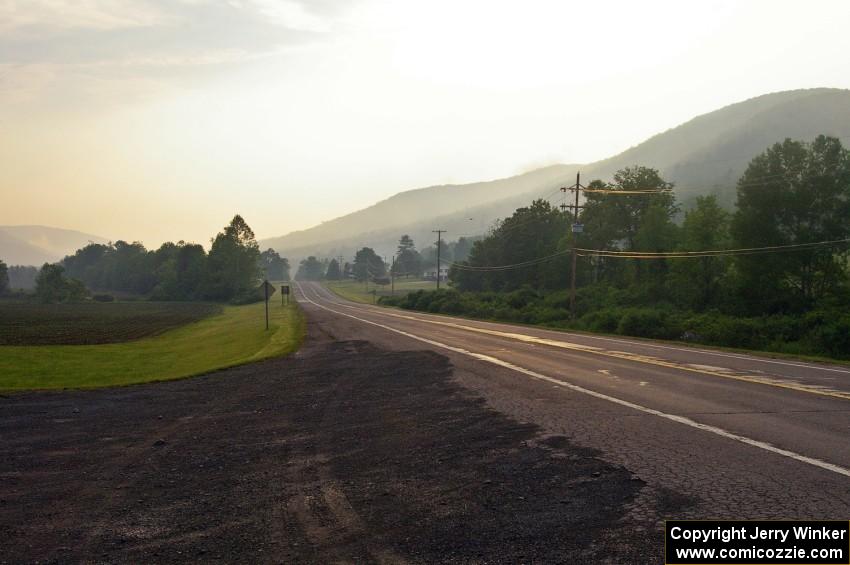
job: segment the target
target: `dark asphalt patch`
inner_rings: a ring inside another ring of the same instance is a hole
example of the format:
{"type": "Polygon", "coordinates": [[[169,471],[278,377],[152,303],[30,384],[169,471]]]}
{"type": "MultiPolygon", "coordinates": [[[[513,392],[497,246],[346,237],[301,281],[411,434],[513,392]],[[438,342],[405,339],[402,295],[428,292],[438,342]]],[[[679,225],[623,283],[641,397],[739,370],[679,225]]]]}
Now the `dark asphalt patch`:
{"type": "MultiPolygon", "coordinates": [[[[387,352],[364,342],[315,341],[294,357],[235,368],[195,379],[97,391],[23,394],[0,399],[0,562],[351,562],[621,562],[634,559],[635,540],[622,538],[617,525],[643,484],[626,470],[603,462],[594,451],[577,448],[561,437],[542,437],[535,426],[517,423],[492,410],[453,381],[447,358],[428,351],[387,352]],[[618,552],[628,545],[628,559],[618,552]]],[[[640,561],[660,558],[660,540],[653,533],[640,561]]]]}

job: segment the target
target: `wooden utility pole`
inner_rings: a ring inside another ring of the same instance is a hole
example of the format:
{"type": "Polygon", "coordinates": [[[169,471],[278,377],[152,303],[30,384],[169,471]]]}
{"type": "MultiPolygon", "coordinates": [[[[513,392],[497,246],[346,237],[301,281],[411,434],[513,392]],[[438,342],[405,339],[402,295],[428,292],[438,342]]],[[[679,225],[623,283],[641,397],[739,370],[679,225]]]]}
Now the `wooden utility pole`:
{"type": "Polygon", "coordinates": [[[390,271],[391,287],[391,296],[394,296],[394,275],[395,275],[394,271],[395,269],[396,255],[392,255],[392,263],[390,271]]]}
{"type": "Polygon", "coordinates": [[[571,187],[562,187],[561,190],[566,194],[567,190],[574,191],[575,195],[574,205],[570,206],[564,204],[562,208],[572,208],[573,218],[573,222],[571,228],[573,239],[572,249],[570,295],[570,309],[571,317],[575,317],[576,313],[575,309],[576,287],[576,274],[577,262],[576,239],[578,234],[583,232],[583,225],[579,223],[579,210],[584,207],[579,205],[579,193],[583,187],[580,183],[580,172],[577,172],[575,185],[571,187]]]}
{"type": "Polygon", "coordinates": [[[263,286],[264,290],[265,302],[265,329],[268,330],[269,328],[269,284],[268,280],[264,280],[263,286]]]}
{"type": "Polygon", "coordinates": [[[437,233],[438,235],[436,261],[436,272],[437,290],[441,289],[440,288],[440,267],[441,263],[440,259],[441,245],[441,234],[446,232],[446,230],[432,230],[432,233],[437,233]]]}

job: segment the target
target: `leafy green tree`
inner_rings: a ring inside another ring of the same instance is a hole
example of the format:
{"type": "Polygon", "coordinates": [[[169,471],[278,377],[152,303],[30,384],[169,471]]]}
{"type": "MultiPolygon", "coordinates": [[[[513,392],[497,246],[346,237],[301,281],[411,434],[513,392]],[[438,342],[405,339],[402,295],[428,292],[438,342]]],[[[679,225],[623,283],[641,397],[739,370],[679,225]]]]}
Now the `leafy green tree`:
{"type": "Polygon", "coordinates": [[[39,271],[38,267],[30,266],[24,266],[14,265],[8,268],[10,289],[19,290],[31,290],[35,288],[35,281],[39,271]]]}
{"type": "Polygon", "coordinates": [[[170,243],[164,244],[155,252],[158,260],[156,270],[158,283],[153,293],[153,297],[160,300],[197,300],[203,298],[207,264],[207,256],[203,247],[197,244],[188,244],[181,241],[176,244],[170,243]]]}
{"type": "Polygon", "coordinates": [[[115,270],[111,265],[107,266],[108,256],[111,264],[111,257],[115,252],[115,247],[110,243],[109,245],[90,243],[78,250],[72,255],[64,257],[62,263],[66,270],[67,276],[81,280],[89,287],[95,289],[111,289],[118,290],[114,281],[110,279],[115,270]]]}
{"type": "Polygon", "coordinates": [[[142,294],[150,292],[157,284],[155,273],[156,259],[154,255],[149,255],[143,244],[139,242],[130,243],[119,240],[114,243],[114,251],[111,257],[111,263],[107,267],[106,278],[111,284],[107,287],[142,294]]]}
{"type": "Polygon", "coordinates": [[[275,281],[289,281],[289,271],[290,267],[287,259],[281,257],[274,249],[268,249],[260,254],[260,267],[266,280],[275,281]]]}
{"type": "Polygon", "coordinates": [[[328,265],[325,277],[328,280],[339,280],[343,277],[340,269],[339,262],[335,259],[331,259],[328,265]]]}
{"type": "Polygon", "coordinates": [[[361,281],[371,280],[375,278],[382,278],[386,276],[386,267],[382,259],[375,252],[372,248],[364,247],[357,251],[355,257],[353,267],[353,273],[356,280],[361,281]]]}
{"type": "Polygon", "coordinates": [[[393,269],[393,273],[397,276],[421,275],[422,271],[422,258],[419,252],[415,248],[415,244],[412,238],[408,235],[404,235],[400,238],[393,269]]]}
{"type": "MultiPolygon", "coordinates": [[[[672,191],[673,185],[665,181],[655,169],[637,165],[619,170],[614,174],[614,184],[610,185],[600,180],[593,180],[587,188],[606,192],[586,192],[585,207],[580,217],[585,230],[577,238],[578,247],[605,250],[650,250],[641,248],[643,244],[656,249],[664,247],[672,250],[670,239],[674,230],[672,220],[678,211],[672,191]],[[632,194],[631,191],[662,190],[667,192],[648,194],[632,194]],[[652,232],[658,229],[662,230],[659,235],[652,232]]],[[[578,278],[583,281],[600,279],[624,285],[644,282],[656,287],[653,292],[658,292],[657,286],[667,267],[664,261],[642,263],[637,260],[626,261],[622,259],[591,257],[593,273],[588,272],[582,273],[581,269],[591,267],[591,262],[580,262],[578,278]]]]}
{"type": "Polygon", "coordinates": [[[399,253],[396,259],[393,269],[395,276],[403,276],[407,277],[412,275],[419,276],[422,274],[422,269],[423,263],[422,256],[414,249],[405,249],[399,253]]]}
{"type": "MultiPolygon", "coordinates": [[[[738,208],[732,223],[732,234],[737,247],[748,248],[802,244],[850,238],[850,155],[837,138],[820,135],[810,144],[788,139],[771,147],[764,153],[753,159],[737,184],[738,208]]],[[[847,279],[845,246],[841,252],[838,248],[824,247],[780,253],[749,255],[737,258],[736,265],[742,296],[754,311],[769,311],[805,308],[835,290],[847,279]]]]}
{"type": "Polygon", "coordinates": [[[108,245],[90,244],[80,249],[73,255],[65,257],[62,262],[70,277],[81,280],[88,286],[95,289],[110,289],[142,294],[150,292],[157,284],[156,270],[159,264],[168,254],[150,254],[140,242],[129,243],[121,239],[108,245]]]}
{"type": "Polygon", "coordinates": [[[72,302],[84,299],[87,294],[86,289],[82,282],[76,279],[67,278],[64,274],[65,268],[60,264],[51,264],[45,263],[41,269],[36,280],[36,296],[42,303],[72,302]]]}
{"type": "Polygon", "coordinates": [[[0,259],[0,294],[6,294],[9,290],[9,277],[8,268],[5,262],[0,259]]]}
{"type": "Polygon", "coordinates": [[[260,251],[253,232],[241,216],[235,215],[229,225],[214,238],[208,257],[208,265],[207,296],[212,299],[225,300],[242,300],[256,294],[256,288],[261,278],[260,261],[260,251]]]}
{"type": "Polygon", "coordinates": [[[461,237],[455,242],[453,242],[449,245],[451,253],[455,262],[464,261],[468,259],[474,241],[480,238],[461,237]]]}
{"type": "Polygon", "coordinates": [[[323,279],[325,272],[325,266],[314,256],[310,256],[301,261],[296,276],[297,280],[317,281],[323,279]]]}
{"type": "Polygon", "coordinates": [[[413,240],[409,235],[405,234],[400,238],[398,247],[397,251],[399,255],[406,250],[410,250],[415,249],[415,244],[413,240]]]}
{"type": "MultiPolygon", "coordinates": [[[[656,204],[648,207],[644,213],[642,221],[634,239],[637,249],[641,251],[658,253],[671,251],[675,249],[678,239],[678,227],[673,223],[668,209],[660,205],[656,204]]],[[[634,260],[631,266],[635,282],[648,284],[654,287],[653,292],[659,293],[663,292],[663,287],[669,266],[667,259],[656,259],[652,260],[634,260]]]]}
{"type": "Polygon", "coordinates": [[[491,269],[505,265],[513,265],[537,260],[563,250],[566,246],[570,220],[569,216],[544,200],[536,200],[530,206],[517,209],[513,215],[499,223],[489,236],[473,243],[468,260],[461,265],[453,266],[449,272],[450,279],[460,290],[478,290],[511,291],[526,285],[536,289],[563,288],[569,274],[569,258],[563,255],[550,260],[514,269],[505,270],[491,269]]]}
{"type": "MultiPolygon", "coordinates": [[[[722,289],[722,282],[728,270],[730,261],[727,257],[719,256],[677,259],[671,260],[672,264],[669,283],[673,295],[680,304],[690,309],[701,311],[717,305],[722,289]]],[[[731,246],[730,235],[730,214],[719,205],[717,197],[712,195],[698,197],[694,208],[686,212],[680,235],[679,251],[701,251],[727,249],[731,246]]]]}
{"type": "Polygon", "coordinates": [[[638,233],[650,210],[657,216],[659,209],[671,220],[678,211],[672,191],[653,194],[629,194],[628,192],[654,189],[671,191],[674,185],[663,180],[657,170],[642,166],[622,168],[614,174],[614,186],[609,186],[600,181],[593,181],[587,188],[605,188],[611,191],[607,193],[586,193],[586,200],[581,219],[585,226],[586,237],[596,244],[595,248],[603,249],[615,246],[628,250],[635,250],[638,233]]]}

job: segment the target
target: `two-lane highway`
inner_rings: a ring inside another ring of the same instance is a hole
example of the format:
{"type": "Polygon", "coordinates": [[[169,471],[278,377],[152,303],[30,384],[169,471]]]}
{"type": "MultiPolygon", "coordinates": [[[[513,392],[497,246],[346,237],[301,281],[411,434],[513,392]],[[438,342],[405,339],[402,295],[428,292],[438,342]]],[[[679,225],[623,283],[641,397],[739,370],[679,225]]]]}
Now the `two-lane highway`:
{"type": "Polygon", "coordinates": [[[848,518],[850,508],[850,369],[841,366],[790,361],[625,339],[583,335],[388,309],[346,301],[316,283],[299,283],[295,288],[310,321],[339,340],[362,339],[388,349],[430,349],[451,358],[458,382],[485,397],[492,407],[517,419],[535,423],[550,433],[563,435],[582,446],[598,450],[603,458],[624,466],[648,484],[632,511],[636,523],[665,517],[790,518],[848,518]]]}

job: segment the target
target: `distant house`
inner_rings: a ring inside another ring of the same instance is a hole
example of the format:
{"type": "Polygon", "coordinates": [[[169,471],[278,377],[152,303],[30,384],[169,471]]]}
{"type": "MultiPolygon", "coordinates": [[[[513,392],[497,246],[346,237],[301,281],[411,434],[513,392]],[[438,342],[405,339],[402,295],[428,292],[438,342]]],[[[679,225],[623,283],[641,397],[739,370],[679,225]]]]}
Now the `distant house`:
{"type": "MultiPolygon", "coordinates": [[[[423,274],[423,279],[428,280],[436,280],[436,269],[432,267],[425,270],[423,274]]],[[[441,281],[446,281],[448,277],[448,268],[440,268],[439,275],[441,281]]]]}

